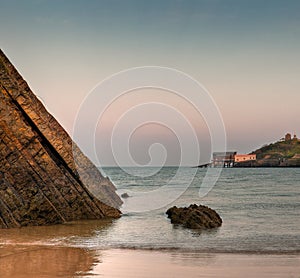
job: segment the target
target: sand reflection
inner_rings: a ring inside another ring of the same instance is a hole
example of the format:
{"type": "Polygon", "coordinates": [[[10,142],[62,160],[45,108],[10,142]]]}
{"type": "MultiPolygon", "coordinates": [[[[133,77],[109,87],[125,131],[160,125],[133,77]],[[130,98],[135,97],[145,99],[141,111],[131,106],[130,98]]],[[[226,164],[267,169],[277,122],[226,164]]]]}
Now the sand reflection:
{"type": "Polygon", "coordinates": [[[107,234],[111,226],[115,220],[107,219],[97,220],[82,221],[70,222],[65,224],[48,226],[41,226],[25,227],[13,229],[0,229],[0,245],[12,245],[16,244],[21,245],[49,245],[70,246],[77,247],[81,242],[84,243],[87,238],[91,238],[98,234],[107,234]]]}
{"type": "Polygon", "coordinates": [[[136,250],[127,250],[102,250],[99,254],[101,257],[101,263],[96,264],[92,271],[96,277],[122,278],[144,278],[185,277],[194,278],[198,277],[231,278],[251,278],[258,277],[262,278],[277,277],[299,277],[300,269],[300,254],[284,254],[279,255],[265,254],[245,254],[199,253],[195,253],[136,250]]]}
{"type": "Polygon", "coordinates": [[[99,262],[101,255],[87,248],[81,248],[88,239],[100,233],[107,234],[114,220],[107,219],[102,220],[73,222],[61,225],[34,227],[26,227],[15,229],[0,229],[0,277],[12,277],[17,278],[22,277],[26,278],[33,277],[85,277],[90,274],[95,264],[99,262]]]}
{"type": "Polygon", "coordinates": [[[96,262],[93,252],[78,248],[62,247],[28,246],[24,247],[10,246],[0,248],[0,269],[1,277],[14,277],[18,278],[41,277],[72,277],[88,275],[96,262]]]}

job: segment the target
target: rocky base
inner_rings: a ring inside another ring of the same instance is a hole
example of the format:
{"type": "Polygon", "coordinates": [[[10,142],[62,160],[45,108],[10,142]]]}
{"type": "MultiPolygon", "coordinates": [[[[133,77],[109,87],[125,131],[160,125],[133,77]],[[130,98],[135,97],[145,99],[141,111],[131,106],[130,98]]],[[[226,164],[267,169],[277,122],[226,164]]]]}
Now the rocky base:
{"type": "Polygon", "coordinates": [[[222,220],[216,211],[206,206],[193,204],[188,207],[178,208],[175,206],[167,210],[166,214],[171,220],[171,224],[179,224],[187,228],[194,229],[209,229],[219,227],[222,225],[222,220]]]}

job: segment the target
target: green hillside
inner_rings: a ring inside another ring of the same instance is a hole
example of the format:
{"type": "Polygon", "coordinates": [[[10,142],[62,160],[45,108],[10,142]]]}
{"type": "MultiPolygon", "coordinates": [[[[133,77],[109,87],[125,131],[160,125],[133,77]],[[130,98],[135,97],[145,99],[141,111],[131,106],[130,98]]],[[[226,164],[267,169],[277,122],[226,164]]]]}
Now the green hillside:
{"type": "Polygon", "coordinates": [[[265,146],[253,152],[257,155],[257,160],[256,162],[257,166],[280,166],[284,167],[293,166],[300,166],[300,140],[296,138],[289,140],[282,140],[265,146]]]}

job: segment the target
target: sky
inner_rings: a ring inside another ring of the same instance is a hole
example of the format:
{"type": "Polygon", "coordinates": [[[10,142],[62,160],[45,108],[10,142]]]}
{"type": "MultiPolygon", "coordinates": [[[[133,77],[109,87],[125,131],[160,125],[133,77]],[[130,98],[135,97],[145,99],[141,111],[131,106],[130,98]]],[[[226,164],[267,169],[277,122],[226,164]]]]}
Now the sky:
{"type": "MultiPolygon", "coordinates": [[[[48,109],[72,136],[83,103],[100,82],[130,68],[153,66],[171,68],[183,73],[202,84],[220,111],[226,133],[227,149],[247,154],[265,144],[279,140],[288,132],[300,136],[300,1],[216,0],[174,0],[156,1],[132,0],[66,1],[48,0],[6,1],[0,0],[0,46],[48,109]]],[[[166,165],[178,165],[182,154],[179,133],[191,128],[195,131],[201,152],[200,162],[208,161],[212,150],[217,151],[211,142],[211,129],[205,115],[199,113],[192,103],[171,92],[157,88],[140,88],[124,94],[119,98],[111,101],[104,114],[98,118],[95,133],[95,147],[86,137],[91,119],[83,119],[86,123],[80,131],[83,136],[75,141],[95,163],[110,165],[115,163],[111,150],[111,136],[115,126],[121,126],[116,143],[119,147],[125,141],[130,124],[129,120],[120,125],[125,114],[133,111],[135,106],[153,103],[166,105],[158,111],[160,106],[143,110],[149,116],[143,125],[133,128],[128,145],[134,160],[141,165],[146,165],[151,159],[149,150],[152,145],[155,155],[166,153],[166,165]],[[185,118],[190,125],[180,125],[169,127],[169,120],[174,119],[173,110],[185,118]],[[151,115],[157,115],[168,106],[174,107],[168,116],[162,114],[161,122],[151,120],[151,115]],[[156,143],[164,145],[162,149],[156,143]]],[[[112,94],[109,88],[96,100],[100,102],[112,94]]],[[[96,110],[102,105],[95,102],[89,109],[96,110]]],[[[190,142],[190,153],[196,152],[190,142]]]]}

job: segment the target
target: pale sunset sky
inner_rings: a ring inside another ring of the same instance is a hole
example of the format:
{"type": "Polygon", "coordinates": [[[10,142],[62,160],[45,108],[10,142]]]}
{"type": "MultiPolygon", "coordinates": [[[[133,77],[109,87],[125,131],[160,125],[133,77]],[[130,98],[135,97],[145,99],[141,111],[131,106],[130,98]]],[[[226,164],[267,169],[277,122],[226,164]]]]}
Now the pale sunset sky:
{"type": "MultiPolygon", "coordinates": [[[[17,68],[28,83],[35,94],[41,98],[47,108],[71,135],[78,109],[86,96],[99,82],[118,72],[132,67],[149,66],[159,66],[173,68],[189,75],[202,84],[209,92],[219,109],[226,129],[228,150],[235,150],[241,153],[249,153],[265,144],[279,140],[288,132],[300,136],[300,1],[256,0],[151,0],[118,0],[68,1],[48,0],[6,1],[0,0],[0,47],[17,68]]],[[[146,89],[136,91],[114,102],[109,108],[101,120],[103,128],[97,132],[99,137],[97,150],[103,158],[102,163],[109,165],[114,164],[107,144],[110,130],[117,123],[120,116],[134,104],[149,102],[162,102],[179,109],[191,122],[196,131],[199,141],[209,142],[208,130],[200,116],[186,103],[170,93],[146,89]]],[[[152,123],[141,127],[133,133],[130,147],[136,160],[142,164],[147,163],[149,146],[157,142],[164,145],[168,153],[167,164],[174,165],[178,164],[180,152],[176,135],[169,129],[152,123]]],[[[83,141],[78,144],[89,155],[90,147],[83,141]]],[[[205,156],[199,160],[204,163],[209,158],[205,156]]]]}

